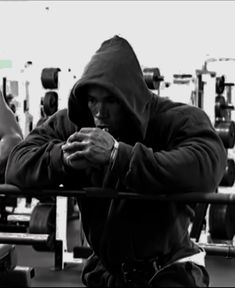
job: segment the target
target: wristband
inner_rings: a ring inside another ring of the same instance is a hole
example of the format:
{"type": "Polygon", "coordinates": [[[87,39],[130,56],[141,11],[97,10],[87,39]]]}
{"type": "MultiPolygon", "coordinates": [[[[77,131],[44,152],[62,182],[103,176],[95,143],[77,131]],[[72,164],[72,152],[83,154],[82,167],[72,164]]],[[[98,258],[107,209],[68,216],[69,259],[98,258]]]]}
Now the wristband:
{"type": "Polygon", "coordinates": [[[110,169],[112,169],[118,153],[119,143],[119,142],[114,139],[114,143],[111,153],[109,163],[110,169]]]}

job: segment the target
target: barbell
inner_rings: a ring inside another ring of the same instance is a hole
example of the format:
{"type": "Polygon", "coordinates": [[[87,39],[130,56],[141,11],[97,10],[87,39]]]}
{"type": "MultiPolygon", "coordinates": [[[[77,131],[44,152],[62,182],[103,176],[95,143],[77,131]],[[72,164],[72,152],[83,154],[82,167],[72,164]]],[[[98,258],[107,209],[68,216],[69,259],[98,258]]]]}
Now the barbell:
{"type": "MultiPolygon", "coordinates": [[[[27,195],[44,197],[53,196],[75,197],[84,198],[121,198],[137,200],[151,200],[167,202],[174,201],[172,202],[187,203],[211,203],[223,205],[224,204],[230,204],[230,208],[235,205],[235,194],[231,193],[217,193],[216,191],[207,193],[197,192],[174,194],[173,193],[168,195],[164,194],[142,194],[125,191],[124,192],[111,189],[105,189],[97,187],[84,187],[83,189],[73,190],[62,187],[58,187],[57,189],[37,189],[33,188],[21,189],[13,185],[7,184],[0,184],[0,194],[20,196],[25,196],[27,195]]],[[[215,243],[207,244],[199,243],[210,255],[214,255],[235,256],[235,247],[226,245],[221,246],[215,243]]],[[[0,241],[1,243],[1,236],[0,241]]]]}
{"type": "Polygon", "coordinates": [[[235,203],[235,194],[229,193],[216,193],[216,191],[212,191],[207,193],[199,192],[181,193],[177,193],[173,192],[170,194],[142,194],[133,192],[125,191],[118,191],[114,189],[95,187],[85,187],[81,189],[68,189],[63,187],[59,187],[55,189],[49,189],[45,188],[41,189],[37,188],[28,188],[20,189],[19,187],[9,184],[0,184],[0,194],[6,195],[21,196],[29,196],[42,197],[40,198],[51,196],[77,197],[84,198],[121,198],[141,200],[153,200],[167,202],[173,201],[177,202],[186,203],[213,203],[222,204],[235,203]]]}

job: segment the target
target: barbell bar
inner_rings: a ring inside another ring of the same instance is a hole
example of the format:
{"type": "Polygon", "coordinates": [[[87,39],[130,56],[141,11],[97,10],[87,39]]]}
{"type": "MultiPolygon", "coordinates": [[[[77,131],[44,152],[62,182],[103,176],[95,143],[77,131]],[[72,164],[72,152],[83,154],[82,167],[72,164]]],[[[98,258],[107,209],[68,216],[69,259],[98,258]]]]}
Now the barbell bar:
{"type": "Polygon", "coordinates": [[[15,244],[24,245],[41,244],[45,244],[49,241],[50,235],[48,234],[38,234],[26,233],[4,232],[0,232],[0,243],[3,244],[15,244]]]}
{"type": "Polygon", "coordinates": [[[206,250],[207,255],[214,256],[223,256],[229,258],[234,258],[235,256],[235,248],[233,245],[229,244],[211,243],[198,243],[200,246],[201,247],[206,250]]]}
{"type": "Polygon", "coordinates": [[[143,194],[126,191],[123,192],[112,189],[106,188],[106,189],[98,187],[85,187],[82,189],[67,189],[63,187],[59,187],[56,189],[47,189],[29,188],[21,189],[16,186],[9,184],[0,184],[0,194],[12,196],[27,196],[27,195],[39,197],[58,196],[71,197],[90,198],[118,198],[135,199],[163,201],[165,202],[174,201],[185,203],[213,203],[224,204],[235,203],[235,194],[231,193],[224,193],[210,192],[206,193],[200,192],[178,193],[173,192],[172,194],[143,194]]]}

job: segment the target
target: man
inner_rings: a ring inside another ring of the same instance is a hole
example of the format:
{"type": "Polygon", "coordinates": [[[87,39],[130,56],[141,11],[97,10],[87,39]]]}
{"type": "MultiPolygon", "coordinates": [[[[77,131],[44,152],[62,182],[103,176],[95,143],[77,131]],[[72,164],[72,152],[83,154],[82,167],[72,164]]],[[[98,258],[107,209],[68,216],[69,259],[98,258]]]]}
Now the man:
{"type": "MultiPolygon", "coordinates": [[[[116,189],[143,194],[168,194],[215,191],[225,171],[226,161],[226,152],[208,117],[201,109],[189,106],[158,97],[147,88],[139,63],[131,46],[125,39],[116,36],[103,42],[86,67],[82,76],[72,88],[68,103],[68,110],[59,111],[43,124],[37,128],[13,151],[9,160],[6,175],[7,182],[22,187],[58,187],[61,183],[66,187],[80,188],[90,186],[116,189]]],[[[172,203],[164,203],[152,200],[95,199],[78,199],[80,208],[85,235],[94,253],[87,261],[82,274],[83,283],[88,286],[105,287],[126,287],[207,286],[209,279],[204,263],[205,252],[190,240],[188,229],[193,210],[187,205],[172,203]]]]}

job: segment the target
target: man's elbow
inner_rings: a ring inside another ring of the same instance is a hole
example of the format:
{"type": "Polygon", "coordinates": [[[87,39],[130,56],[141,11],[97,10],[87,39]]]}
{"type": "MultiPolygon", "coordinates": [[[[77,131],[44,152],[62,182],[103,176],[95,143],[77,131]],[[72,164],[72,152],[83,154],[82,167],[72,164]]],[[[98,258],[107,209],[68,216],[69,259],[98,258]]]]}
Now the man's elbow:
{"type": "Polygon", "coordinates": [[[13,162],[9,161],[8,161],[6,166],[5,175],[5,182],[6,184],[10,184],[18,186],[18,184],[19,184],[17,180],[19,176],[18,175],[18,170],[20,170],[16,168],[13,164],[13,162]]]}
{"type": "Polygon", "coordinates": [[[217,159],[213,161],[208,169],[204,171],[203,176],[202,174],[201,184],[203,192],[213,192],[217,189],[221,182],[224,176],[226,171],[227,161],[227,157],[222,150],[220,155],[218,155],[217,159]]]}

